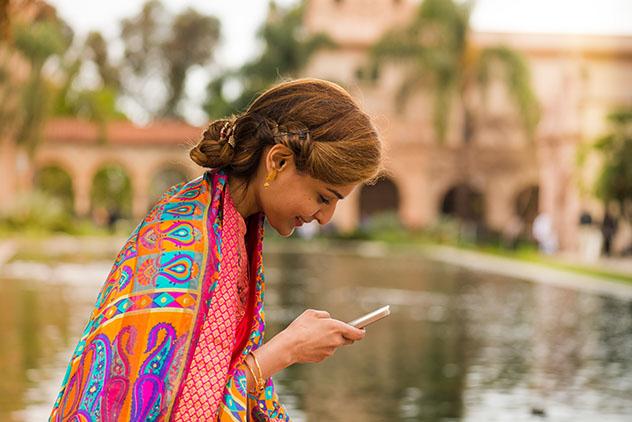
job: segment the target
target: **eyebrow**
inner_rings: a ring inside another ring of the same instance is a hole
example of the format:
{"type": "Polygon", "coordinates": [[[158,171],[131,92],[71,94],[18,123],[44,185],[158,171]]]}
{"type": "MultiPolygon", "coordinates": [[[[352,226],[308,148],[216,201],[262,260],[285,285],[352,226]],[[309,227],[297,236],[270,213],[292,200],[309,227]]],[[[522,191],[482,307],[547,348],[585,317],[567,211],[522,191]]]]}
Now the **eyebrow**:
{"type": "Polygon", "coordinates": [[[343,196],[338,192],[337,191],[330,188],[327,188],[327,190],[328,190],[336,195],[340,200],[344,199],[344,196],[343,196]]]}

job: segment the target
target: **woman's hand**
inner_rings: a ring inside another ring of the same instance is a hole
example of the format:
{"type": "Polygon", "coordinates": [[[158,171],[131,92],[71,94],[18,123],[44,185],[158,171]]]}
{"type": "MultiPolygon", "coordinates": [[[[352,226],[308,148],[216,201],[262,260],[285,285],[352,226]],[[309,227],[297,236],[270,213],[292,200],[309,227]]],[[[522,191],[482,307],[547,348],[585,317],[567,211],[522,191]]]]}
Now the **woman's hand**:
{"type": "MultiPolygon", "coordinates": [[[[329,313],[310,309],[306,311],[297,318],[285,329],[252,353],[256,355],[264,380],[283,369],[295,363],[319,362],[332,355],[339,346],[350,344],[364,338],[365,330],[356,328],[341,321],[330,318],[329,313]]],[[[250,392],[255,384],[250,372],[246,371],[247,384],[250,392]]],[[[247,355],[250,365],[255,365],[251,357],[247,355]]]]}
{"type": "Polygon", "coordinates": [[[356,328],[341,321],[331,318],[328,312],[309,309],[304,312],[297,318],[284,330],[277,336],[285,342],[290,355],[291,363],[298,363],[319,362],[328,357],[333,355],[337,348],[341,346],[351,344],[355,341],[363,339],[365,334],[365,330],[356,328]]]}

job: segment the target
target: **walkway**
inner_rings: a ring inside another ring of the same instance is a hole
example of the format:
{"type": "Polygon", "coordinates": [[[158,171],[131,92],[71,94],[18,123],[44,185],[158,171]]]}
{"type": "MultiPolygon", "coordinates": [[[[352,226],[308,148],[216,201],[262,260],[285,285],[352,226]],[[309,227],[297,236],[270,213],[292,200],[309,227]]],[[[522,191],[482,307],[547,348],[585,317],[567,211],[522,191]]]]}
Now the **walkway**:
{"type": "Polygon", "coordinates": [[[525,262],[516,259],[501,257],[484,253],[464,250],[446,246],[423,247],[423,254],[429,258],[479,271],[483,271],[526,280],[554,285],[567,288],[584,290],[597,293],[614,295],[628,299],[632,299],[632,284],[627,284],[618,280],[551,268],[541,264],[525,262]]]}

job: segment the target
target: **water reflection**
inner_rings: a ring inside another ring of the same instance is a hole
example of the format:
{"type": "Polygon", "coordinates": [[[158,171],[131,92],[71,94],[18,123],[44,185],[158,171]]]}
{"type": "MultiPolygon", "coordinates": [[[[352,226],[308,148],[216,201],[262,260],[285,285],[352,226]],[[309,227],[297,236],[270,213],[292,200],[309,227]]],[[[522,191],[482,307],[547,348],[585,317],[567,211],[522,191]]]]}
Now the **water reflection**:
{"type": "Polygon", "coordinates": [[[339,319],[348,320],[388,302],[392,305],[393,315],[369,329],[369,334],[363,342],[340,350],[333,358],[318,365],[298,365],[278,377],[286,396],[306,415],[305,420],[385,421],[398,420],[540,420],[540,414],[556,420],[624,420],[632,411],[632,304],[623,300],[473,272],[420,259],[385,257],[363,258],[331,254],[280,254],[267,257],[267,269],[276,275],[267,279],[276,293],[267,305],[273,320],[272,329],[277,331],[306,307],[326,309],[339,319]]]}
{"type": "MultiPolygon", "coordinates": [[[[66,280],[58,280],[53,277],[40,278],[36,281],[6,276],[17,272],[16,267],[28,270],[29,264],[17,262],[1,268],[4,276],[0,276],[0,331],[2,338],[0,355],[0,421],[23,421],[46,420],[50,411],[52,402],[56,396],[68,358],[88,317],[89,311],[97,292],[98,282],[75,287],[66,280]]],[[[77,274],[81,274],[85,266],[75,264],[71,272],[77,274]]],[[[48,270],[49,275],[54,275],[55,271],[48,270]]],[[[40,268],[39,264],[32,264],[40,268]]]]}
{"type": "MultiPolygon", "coordinates": [[[[296,421],[357,421],[542,420],[535,414],[544,413],[551,420],[624,420],[632,411],[632,302],[462,270],[457,267],[408,257],[360,256],[326,253],[270,253],[266,255],[268,339],[308,307],[327,310],[335,317],[346,321],[384,304],[391,304],[393,315],[369,328],[365,341],[340,349],[333,357],[317,365],[295,365],[275,377],[284,403],[296,421]]],[[[29,262],[2,267],[0,274],[0,328],[2,335],[0,358],[0,421],[45,420],[55,397],[70,354],[110,264],[66,264],[63,271],[49,271],[55,278],[22,279],[19,274],[28,274],[29,262]],[[88,284],[77,283],[77,274],[90,274],[88,284]]]]}
{"type": "Polygon", "coordinates": [[[23,410],[30,405],[48,404],[48,394],[41,394],[46,387],[40,385],[40,379],[49,377],[48,370],[60,364],[56,360],[56,353],[70,342],[75,340],[76,332],[71,332],[69,321],[72,310],[68,308],[63,293],[63,289],[51,289],[41,290],[37,286],[24,281],[8,280],[0,280],[0,331],[2,335],[2,346],[0,352],[0,420],[7,421],[17,419],[15,413],[23,410]]]}

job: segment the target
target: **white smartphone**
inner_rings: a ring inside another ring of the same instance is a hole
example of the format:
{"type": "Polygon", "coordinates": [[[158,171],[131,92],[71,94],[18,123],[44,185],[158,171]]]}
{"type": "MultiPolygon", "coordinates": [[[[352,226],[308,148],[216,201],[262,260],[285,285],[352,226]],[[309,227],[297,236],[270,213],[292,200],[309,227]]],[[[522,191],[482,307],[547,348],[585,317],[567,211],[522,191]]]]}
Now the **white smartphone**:
{"type": "Polygon", "coordinates": [[[390,315],[390,305],[387,305],[371,312],[352,321],[347,323],[357,328],[363,328],[389,315],[390,315]]]}

